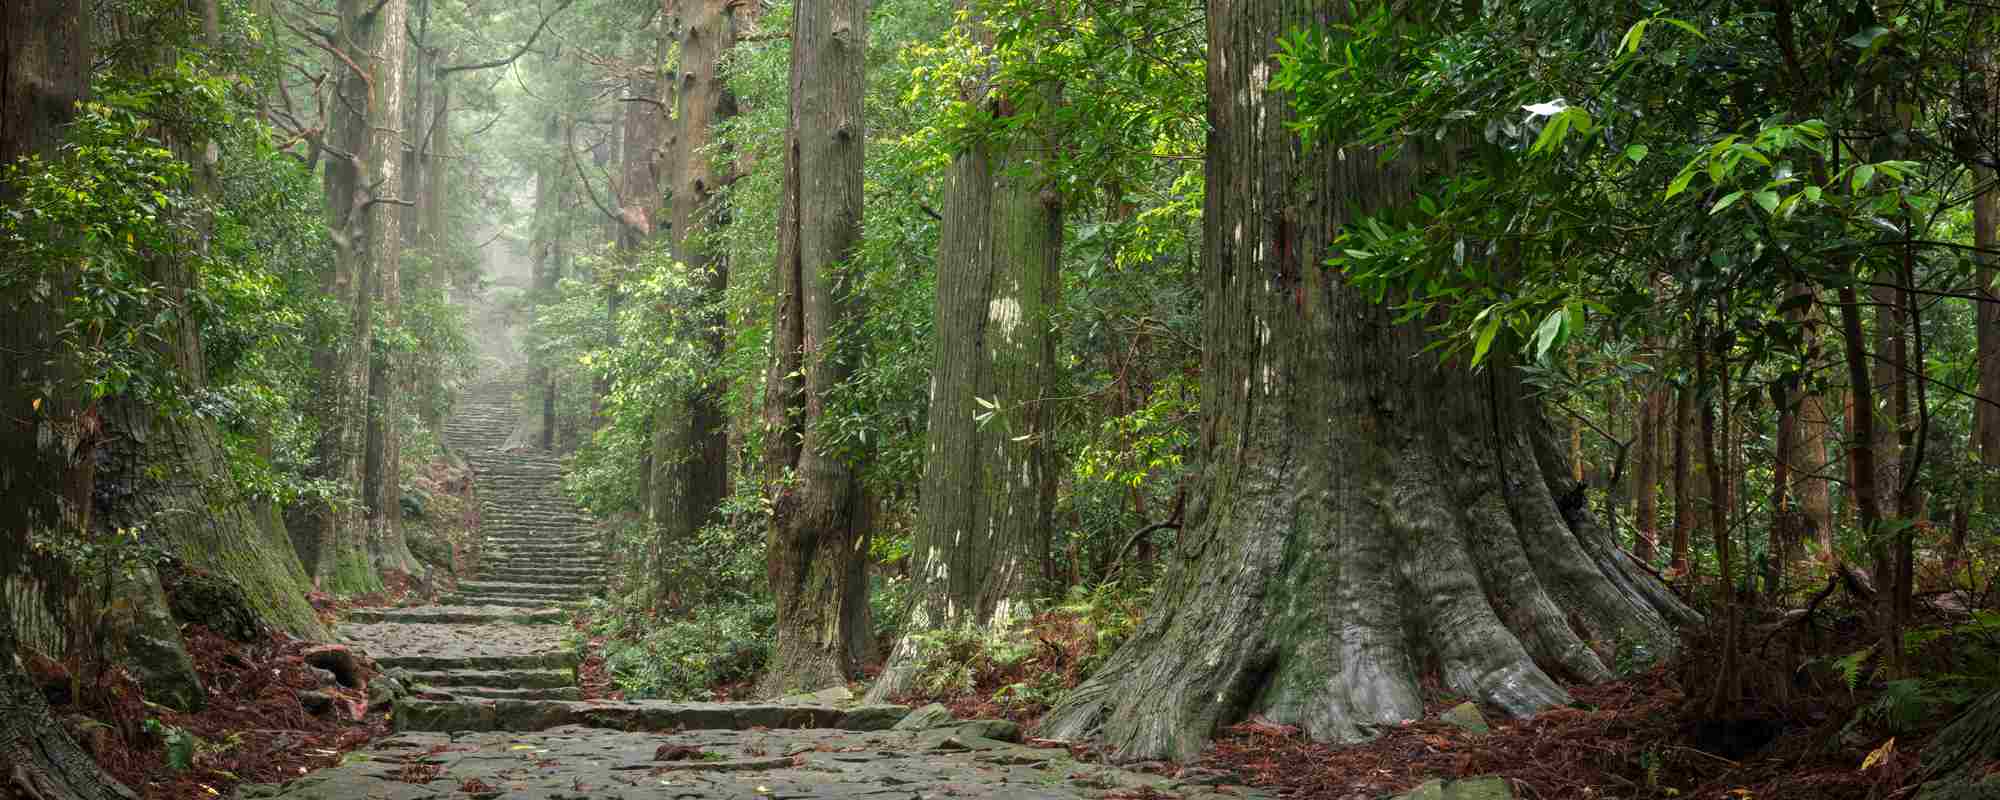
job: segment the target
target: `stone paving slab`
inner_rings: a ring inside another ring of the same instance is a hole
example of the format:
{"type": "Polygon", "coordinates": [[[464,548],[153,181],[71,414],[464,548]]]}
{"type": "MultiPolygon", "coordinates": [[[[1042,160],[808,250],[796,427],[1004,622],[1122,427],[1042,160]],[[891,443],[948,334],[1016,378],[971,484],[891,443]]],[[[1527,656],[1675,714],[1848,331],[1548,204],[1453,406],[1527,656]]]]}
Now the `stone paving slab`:
{"type": "Polygon", "coordinates": [[[383,667],[422,670],[464,669],[567,668],[577,664],[577,654],[563,646],[563,626],[511,624],[413,624],[385,622],[341,625],[341,637],[361,647],[383,667]]]}
{"type": "Polygon", "coordinates": [[[796,703],[686,703],[652,700],[611,701],[607,700],[574,701],[463,697],[443,701],[410,696],[396,701],[392,719],[398,731],[534,731],[576,725],[620,731],[660,731],[706,729],[735,730],[754,728],[834,728],[863,731],[888,729],[910,713],[909,707],[897,705],[844,706],[796,703]]]}
{"type": "MultiPolygon", "coordinates": [[[[486,605],[440,605],[436,606],[414,606],[398,608],[354,608],[344,612],[344,621],[353,624],[383,623],[418,624],[458,624],[485,625],[506,623],[521,624],[557,624],[569,622],[570,611],[552,605],[542,608],[486,605]]],[[[352,624],[342,630],[352,630],[352,624]]]]}
{"type": "Polygon", "coordinates": [[[1159,800],[1268,800],[1269,796],[1242,787],[1181,784],[1167,778],[1077,762],[1066,750],[1035,748],[966,735],[954,730],[861,733],[825,730],[755,731],[697,731],[673,734],[625,733],[562,727],[537,734],[478,733],[474,734],[407,733],[388,738],[341,764],[280,786],[243,786],[240,797],[291,800],[429,800],[436,798],[607,800],[672,797],[681,800],[744,800],[772,798],[823,798],[845,800],[916,800],[942,797],[1035,800],[1086,800],[1150,789],[1159,800]]]}

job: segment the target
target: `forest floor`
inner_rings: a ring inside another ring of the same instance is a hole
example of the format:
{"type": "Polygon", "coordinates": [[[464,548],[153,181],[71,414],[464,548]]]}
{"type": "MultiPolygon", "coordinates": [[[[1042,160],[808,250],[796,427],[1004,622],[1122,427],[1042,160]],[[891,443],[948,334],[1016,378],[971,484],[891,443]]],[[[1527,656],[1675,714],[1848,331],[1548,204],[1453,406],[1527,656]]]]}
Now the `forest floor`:
{"type": "MultiPolygon", "coordinates": [[[[1927,731],[1907,731],[1873,766],[1861,767],[1880,741],[1841,735],[1843,708],[1801,709],[1822,724],[1783,724],[1774,739],[1750,753],[1719,754],[1747,743],[1714,740],[1686,715],[1687,700],[1668,669],[1659,668],[1620,682],[1572,688],[1575,704],[1527,719],[1495,721],[1489,734],[1476,734],[1438,719],[1451,703],[1443,699],[1422,719],[1364,745],[1335,747],[1309,742],[1294,728],[1256,719],[1226,729],[1207,753],[1193,764],[1150,763],[1123,766],[1128,770],[1170,778],[1207,773],[1280,797],[1304,800],[1372,800],[1408,790],[1429,778],[1505,777],[1522,798],[1654,797],[1715,798],[1864,798],[1889,796],[1913,776],[1927,731]]],[[[191,714],[149,705],[129,678],[114,672],[99,703],[55,709],[110,771],[146,799],[227,797],[239,783],[279,784],[340,763],[348,753],[392,735],[382,707],[367,711],[366,691],[341,687],[306,662],[314,644],[275,635],[255,643],[233,642],[196,625],[186,631],[201,675],[211,692],[207,708],[191,714]],[[337,701],[310,712],[299,698],[318,691],[337,701]]],[[[967,696],[950,705],[963,717],[1022,716],[967,696]]],[[[1153,789],[1138,786],[1110,789],[1106,797],[1164,797],[1153,789]]],[[[1099,760],[1089,747],[1069,748],[1077,764],[1099,760]]]]}
{"type": "MultiPolygon", "coordinates": [[[[1834,661],[1866,648],[1866,628],[1854,608],[1829,607],[1807,628],[1796,615],[1774,614],[1756,635],[1804,654],[1758,660],[1745,670],[1785,685],[1782,700],[1751,696],[1724,720],[1703,713],[1684,687],[1710,685],[1702,671],[1715,661],[1707,631],[1695,631],[1682,659],[1605,684],[1570,686],[1573,703],[1526,719],[1492,719],[1489,732],[1476,733],[1443,720],[1459,700],[1433,685],[1425,718],[1387,731],[1369,743],[1340,746],[1314,743],[1294,727],[1255,717],[1221,731],[1210,749],[1192,764],[1144,763],[1126,767],[1166,775],[1203,771],[1284,798],[1300,800],[1375,800],[1411,790],[1427,780],[1504,777],[1520,798],[1699,798],[1706,800],[1797,798],[1844,800],[1891,797],[1915,780],[1923,745],[1951,718],[1952,703],[1931,697],[1892,730],[1883,689],[1864,680],[1850,690],[1834,661]]],[[[1031,737],[1046,704],[995,702],[1002,688],[1053,673],[1066,676],[1048,697],[1074,684],[1092,632],[1077,616],[1054,613],[1033,619],[1024,637],[1041,644],[1035,655],[1002,667],[985,661],[969,691],[898,698],[907,703],[941,702],[960,718],[1003,717],[1019,722],[1031,737]]],[[[1965,622],[1961,617],[1926,620],[1935,627],[1965,622]]],[[[1081,746],[1078,757],[1095,758],[1081,746]]]]}

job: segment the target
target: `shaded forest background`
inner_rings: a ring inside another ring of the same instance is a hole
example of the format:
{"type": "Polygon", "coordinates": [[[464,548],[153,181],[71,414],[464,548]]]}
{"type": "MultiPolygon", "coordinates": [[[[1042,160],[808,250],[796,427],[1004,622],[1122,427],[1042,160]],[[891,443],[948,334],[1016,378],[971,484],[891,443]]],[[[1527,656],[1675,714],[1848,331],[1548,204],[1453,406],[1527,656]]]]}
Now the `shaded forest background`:
{"type": "MultiPolygon", "coordinates": [[[[1266,535],[1226,514],[1262,461],[1252,397],[1344,396],[1347,374],[1282,370],[1371,342],[1373,421],[1416,430],[1397,410],[1430,413],[1440,476],[1491,474],[1510,504],[1521,480],[1485,440],[1533,438],[1553,510],[1646,609],[1645,622],[1614,626],[1547,573],[1556,549],[1527,551],[1575,648],[1555,667],[1493,581],[1472,587],[1554,681],[1648,686],[1682,725],[1659,736],[1781,739],[1799,775],[1845,763],[1853,796],[1879,796],[1990,762],[2000,634],[1993,532],[2000,528],[2000,307],[1994,299],[2000,129],[1990,9],[1951,3],[1470,3],[1432,9],[1394,3],[1183,2],[566,0],[498,4],[452,0],[35,0],[4,11],[8,93],[0,108],[4,409],[6,643],[29,674],[67,676],[69,704],[106,703],[127,680],[155,704],[193,711],[203,694],[182,621],[228,617],[245,632],[325,640],[341,605],[435,598],[477,559],[464,465],[441,435],[455,397],[482,380],[518,383],[521,423],[507,444],[566,454],[565,489],[597,517],[620,571],[606,597],[579,612],[579,645],[623,697],[735,699],[868,679],[871,693],[1111,735],[1125,756],[1173,757],[1247,719],[1311,739],[1340,739],[1255,687],[1286,685],[1276,667],[1230,708],[1108,720],[1088,706],[1135,662],[1179,647],[1168,620],[1263,593],[1201,580],[1207,541],[1266,535]],[[1241,154],[1248,130],[1282,167],[1257,175],[1241,154]],[[1397,395],[1419,385],[1453,396],[1409,407],[1397,395]],[[1969,710],[1926,760],[1914,746],[1969,710]]],[[[1415,609],[1428,590],[1408,569],[1428,527],[1384,513],[1385,594],[1408,598],[1417,709],[1470,699],[1511,709],[1454,672],[1453,653],[1415,609]]],[[[1705,785],[1698,762],[1637,743],[1616,770],[1654,790],[1705,785]]],[[[1283,563],[1341,564],[1333,546],[1293,532],[1268,536],[1283,563]]],[[[1361,459],[1277,471],[1272,495],[1346,469],[1398,466],[1361,459]]],[[[1783,769],[1740,781],[1786,787],[1783,769]]],[[[1518,503],[1498,514],[1529,530],[1518,503]]]]}

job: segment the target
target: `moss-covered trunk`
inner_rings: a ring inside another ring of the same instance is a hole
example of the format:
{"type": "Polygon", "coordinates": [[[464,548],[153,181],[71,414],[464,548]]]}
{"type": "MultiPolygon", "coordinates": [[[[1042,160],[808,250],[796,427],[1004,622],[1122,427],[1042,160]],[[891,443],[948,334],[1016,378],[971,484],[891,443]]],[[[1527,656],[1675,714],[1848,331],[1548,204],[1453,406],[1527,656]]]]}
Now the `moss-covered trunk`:
{"type": "Polygon", "coordinates": [[[849,331],[861,317],[849,268],[861,242],[864,126],[863,101],[867,6],[862,0],[794,0],[788,119],[775,284],[772,368],[766,385],[767,483],[773,509],[767,575],[777,604],[776,647],[770,668],[758,684],[761,695],[844,683],[854,665],[849,627],[860,618],[848,585],[863,574],[852,562],[865,557],[861,488],[853,450],[836,450],[822,425],[829,395],[856,367],[849,331]]]}
{"type": "MultiPolygon", "coordinates": [[[[74,373],[58,356],[59,304],[30,301],[32,282],[0,284],[0,299],[10,311],[0,319],[0,373],[9,376],[0,390],[0,474],[0,568],[0,579],[12,584],[14,576],[39,565],[29,546],[33,537],[60,530],[81,531],[88,525],[95,421],[71,390],[42,395],[45,388],[72,380],[74,373]]],[[[0,167],[29,154],[49,155],[61,139],[61,129],[88,93],[91,56],[82,0],[29,0],[0,4],[0,167]]],[[[0,593],[0,794],[45,800],[132,798],[133,794],[107,776],[61,729],[20,661],[14,618],[31,610],[14,608],[11,589],[0,593]]],[[[60,267],[40,275],[59,293],[68,282],[60,267]]],[[[16,191],[0,182],[0,204],[11,201],[16,191]]]]}
{"type": "Polygon", "coordinates": [[[1267,90],[1278,36],[1301,26],[1325,27],[1345,4],[1296,0],[1213,0],[1208,10],[1210,119],[1204,226],[1203,473],[1184,529],[1142,628],[1103,667],[1043,719],[1045,735],[1064,738],[1100,732],[1118,757],[1194,757],[1216,727],[1253,711],[1322,740],[1351,740],[1424,714],[1419,674],[1433,672],[1448,691],[1521,715],[1568,700],[1555,678],[1598,680],[1610,677],[1614,656],[1662,657],[1676,647],[1672,622],[1694,617],[1590,519],[1555,435],[1504,360],[1477,372],[1437,362],[1421,323],[1401,325],[1322,265],[1333,235],[1351,214],[1407,199],[1425,161],[1420,151],[1383,165],[1373,155],[1320,146],[1307,153],[1289,128],[1289,103],[1267,90]]]}

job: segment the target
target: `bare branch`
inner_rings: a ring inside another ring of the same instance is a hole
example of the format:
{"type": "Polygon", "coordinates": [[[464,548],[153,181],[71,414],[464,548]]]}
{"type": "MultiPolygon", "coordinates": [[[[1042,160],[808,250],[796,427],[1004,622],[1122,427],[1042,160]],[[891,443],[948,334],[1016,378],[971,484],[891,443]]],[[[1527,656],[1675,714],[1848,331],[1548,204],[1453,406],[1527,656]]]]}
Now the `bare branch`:
{"type": "Polygon", "coordinates": [[[478,70],[506,66],[511,64],[531,49],[537,39],[555,17],[573,4],[574,0],[562,0],[554,10],[544,16],[539,25],[514,53],[504,58],[471,64],[446,66],[439,69],[438,74],[439,78],[456,72],[478,70]]]}

